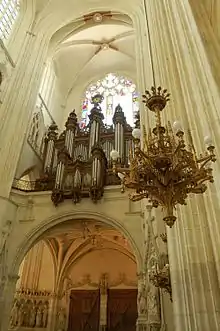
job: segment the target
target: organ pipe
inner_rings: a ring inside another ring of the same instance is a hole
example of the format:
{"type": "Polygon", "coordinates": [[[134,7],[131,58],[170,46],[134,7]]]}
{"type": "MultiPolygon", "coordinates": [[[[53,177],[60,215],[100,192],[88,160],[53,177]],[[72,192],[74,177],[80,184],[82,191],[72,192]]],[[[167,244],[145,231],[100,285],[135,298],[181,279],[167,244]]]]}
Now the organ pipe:
{"type": "Polygon", "coordinates": [[[66,149],[70,156],[71,158],[73,155],[73,149],[74,141],[77,125],[77,117],[75,113],[75,110],[73,110],[69,115],[69,116],[65,125],[66,126],[65,141],[65,145],[66,149]]]}
{"type": "Polygon", "coordinates": [[[120,105],[118,105],[115,110],[115,112],[113,118],[113,122],[115,126],[115,149],[119,152],[120,160],[121,163],[125,163],[125,152],[124,135],[126,120],[124,114],[120,105]]]}
{"type": "Polygon", "coordinates": [[[106,170],[111,166],[111,160],[110,153],[114,148],[118,151],[121,159],[121,163],[128,164],[129,147],[132,143],[132,129],[126,122],[124,114],[119,104],[116,108],[113,118],[113,126],[105,126],[103,122],[104,117],[100,107],[102,96],[98,95],[92,98],[93,107],[89,116],[89,123],[87,127],[81,128],[77,122],[77,118],[75,112],[70,113],[65,125],[66,129],[57,138],[56,127],[50,127],[47,136],[45,154],[44,170],[53,174],[51,178],[53,186],[51,199],[56,206],[66,198],[71,198],[74,203],[80,202],[82,196],[89,196],[93,201],[97,201],[102,197],[104,190],[104,185],[115,184],[120,184],[117,180],[113,184],[112,179],[112,173],[106,170]]]}
{"type": "Polygon", "coordinates": [[[46,150],[45,154],[44,165],[44,172],[50,174],[52,169],[53,161],[54,150],[55,146],[55,142],[57,138],[57,128],[56,124],[52,124],[49,128],[48,130],[47,141],[48,141],[46,150]]]}
{"type": "Polygon", "coordinates": [[[55,183],[55,188],[57,189],[61,189],[62,187],[62,182],[64,171],[64,164],[60,161],[57,166],[56,176],[55,183]]]}
{"type": "Polygon", "coordinates": [[[58,163],[56,172],[55,187],[57,189],[62,189],[63,180],[64,172],[66,162],[67,154],[66,156],[66,151],[65,147],[59,151],[57,156],[58,158],[58,163]]]}
{"type": "Polygon", "coordinates": [[[97,95],[92,98],[92,104],[94,105],[89,116],[90,121],[89,124],[90,130],[89,149],[89,157],[91,154],[92,148],[100,143],[100,134],[101,126],[103,126],[103,121],[104,117],[101,111],[100,105],[99,104],[103,99],[104,98],[100,95],[97,95]]]}

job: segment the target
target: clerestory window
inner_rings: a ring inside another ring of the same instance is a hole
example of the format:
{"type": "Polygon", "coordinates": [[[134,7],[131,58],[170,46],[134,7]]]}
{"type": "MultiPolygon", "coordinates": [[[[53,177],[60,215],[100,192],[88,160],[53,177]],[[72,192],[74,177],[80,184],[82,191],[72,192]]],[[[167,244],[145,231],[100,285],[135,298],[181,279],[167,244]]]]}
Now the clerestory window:
{"type": "Polygon", "coordinates": [[[81,128],[85,128],[89,121],[89,117],[88,116],[93,105],[91,103],[91,97],[96,94],[99,93],[103,95],[104,99],[101,105],[102,110],[105,118],[104,121],[106,125],[112,125],[112,119],[116,106],[120,104],[125,114],[127,121],[128,125],[134,126],[135,116],[139,110],[138,95],[135,84],[130,80],[122,76],[118,76],[112,73],[108,73],[103,79],[99,80],[94,84],[91,84],[87,89],[85,93],[85,97],[82,104],[81,123],[81,128]]]}
{"type": "Polygon", "coordinates": [[[9,38],[15,22],[18,16],[20,9],[20,0],[0,0],[0,38],[4,41],[8,40],[9,38]]]}

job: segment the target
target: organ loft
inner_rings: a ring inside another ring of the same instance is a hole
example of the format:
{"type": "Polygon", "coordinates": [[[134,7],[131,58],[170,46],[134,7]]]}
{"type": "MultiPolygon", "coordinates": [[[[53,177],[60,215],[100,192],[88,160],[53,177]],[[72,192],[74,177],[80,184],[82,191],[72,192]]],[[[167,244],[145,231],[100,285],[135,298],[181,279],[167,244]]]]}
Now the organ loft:
{"type": "MultiPolygon", "coordinates": [[[[89,197],[92,201],[96,202],[102,198],[105,186],[112,185],[120,185],[120,178],[116,177],[112,170],[111,151],[115,149],[119,152],[120,162],[125,169],[129,167],[129,154],[131,153],[133,141],[132,136],[132,127],[126,122],[126,118],[122,108],[119,104],[116,108],[112,120],[113,124],[108,126],[103,123],[104,117],[100,105],[103,100],[103,96],[98,94],[92,97],[92,102],[93,106],[90,113],[88,125],[84,128],[80,128],[75,111],[71,112],[68,117],[65,125],[66,129],[58,135],[58,127],[54,124],[50,125],[45,141],[43,161],[42,177],[37,180],[32,190],[52,190],[51,199],[56,206],[66,199],[71,199],[74,203],[78,203],[82,198],[89,197]]],[[[139,128],[139,115],[137,112],[135,126],[139,128]]]]}

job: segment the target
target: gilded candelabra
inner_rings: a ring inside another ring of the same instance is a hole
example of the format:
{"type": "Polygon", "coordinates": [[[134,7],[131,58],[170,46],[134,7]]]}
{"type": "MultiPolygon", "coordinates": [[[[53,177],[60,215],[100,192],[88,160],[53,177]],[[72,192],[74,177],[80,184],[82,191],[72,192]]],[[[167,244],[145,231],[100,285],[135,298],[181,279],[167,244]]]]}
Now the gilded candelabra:
{"type": "Polygon", "coordinates": [[[207,188],[205,182],[213,182],[212,168],[210,166],[210,161],[215,162],[216,158],[214,152],[214,147],[209,136],[205,137],[205,143],[207,147],[207,151],[202,155],[197,156],[190,133],[190,145],[187,150],[184,139],[184,133],[179,122],[174,122],[173,129],[168,121],[167,126],[162,126],[161,113],[169,100],[169,94],[160,87],[156,88],[152,87],[150,91],[145,91],[145,95],[143,95],[143,101],[148,109],[155,114],[156,125],[153,129],[149,129],[148,136],[144,127],[143,146],[143,150],[140,145],[141,133],[140,129],[136,128],[132,132],[134,143],[134,148],[130,153],[130,164],[129,168],[124,167],[118,163],[119,155],[118,151],[114,150],[110,153],[113,163],[113,170],[120,178],[122,182],[122,188],[126,187],[135,191],[128,196],[133,201],[138,201],[144,198],[148,198],[154,207],[162,206],[165,212],[164,221],[171,228],[177,218],[174,214],[174,210],[177,204],[185,205],[187,197],[189,193],[204,193],[207,188]]]}

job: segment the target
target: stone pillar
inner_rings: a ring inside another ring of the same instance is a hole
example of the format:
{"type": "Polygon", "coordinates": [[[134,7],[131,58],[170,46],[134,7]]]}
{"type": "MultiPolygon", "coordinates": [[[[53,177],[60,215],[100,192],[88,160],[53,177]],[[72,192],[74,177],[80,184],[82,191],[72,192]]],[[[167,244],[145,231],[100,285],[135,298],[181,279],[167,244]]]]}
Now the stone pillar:
{"type": "Polygon", "coordinates": [[[53,294],[52,299],[51,297],[50,304],[48,314],[48,320],[47,329],[51,331],[54,330],[55,330],[57,314],[56,315],[57,299],[57,295],[55,294],[53,294]]]}
{"type": "MultiPolygon", "coordinates": [[[[44,61],[46,57],[48,41],[40,34],[36,36],[27,35],[24,44],[25,49],[22,58],[20,58],[12,75],[7,87],[2,94],[2,103],[0,107],[0,149],[1,153],[0,180],[0,196],[6,198],[8,197],[10,191],[24,139],[30,118],[36,99],[42,71],[44,61]]],[[[1,199],[0,206],[0,210],[2,210],[3,201],[1,199]]]]}
{"type": "Polygon", "coordinates": [[[146,207],[146,213],[145,218],[146,216],[145,227],[145,267],[148,285],[147,296],[147,323],[150,331],[160,331],[162,323],[161,316],[161,302],[162,298],[161,298],[159,289],[154,286],[150,281],[149,275],[151,271],[151,269],[156,267],[159,263],[161,252],[159,246],[156,241],[157,237],[158,237],[156,233],[157,229],[154,228],[154,224],[156,228],[157,228],[156,218],[152,215],[152,206],[148,204],[146,207]]]}
{"type": "Polygon", "coordinates": [[[216,80],[218,87],[220,83],[220,74],[219,70],[220,64],[219,55],[220,51],[219,38],[219,22],[218,18],[219,12],[219,2],[212,2],[212,7],[210,7],[210,3],[208,1],[206,4],[202,2],[199,3],[195,0],[189,0],[181,3],[180,5],[184,8],[190,22],[196,20],[193,24],[197,30],[200,35],[199,42],[204,47],[206,52],[206,56],[209,58],[210,68],[212,71],[213,76],[216,80]],[[209,11],[214,15],[210,18],[209,11]],[[213,16],[215,18],[212,20],[213,16]]]}
{"type": "MultiPolygon", "coordinates": [[[[208,129],[212,134],[217,143],[220,137],[218,112],[219,106],[219,95],[215,81],[209,69],[209,64],[199,39],[199,34],[195,27],[195,23],[189,20],[188,9],[176,0],[172,2],[166,1],[145,1],[145,4],[152,48],[152,55],[156,84],[168,89],[171,94],[172,99],[163,117],[171,121],[178,119],[182,122],[185,130],[192,129],[192,134],[197,152],[205,149],[203,145],[203,136],[207,134],[208,129]]],[[[177,221],[172,229],[167,229],[169,259],[172,285],[175,326],[179,331],[190,330],[195,331],[218,330],[220,323],[220,292],[219,288],[220,260],[220,250],[218,249],[220,240],[220,224],[218,220],[219,208],[219,194],[214,187],[208,189],[206,196],[190,196],[188,206],[177,209],[177,221]]],[[[142,44],[148,33],[145,22],[139,23],[142,28],[137,31],[142,44]]],[[[214,166],[216,173],[216,187],[220,187],[219,174],[219,162],[214,166]]],[[[143,45],[139,45],[139,52],[143,51],[143,45]]],[[[219,155],[220,149],[217,145],[217,158],[219,155]]],[[[149,61],[146,56],[142,62],[149,61]]],[[[143,78],[139,77],[140,82],[143,82],[143,78]]],[[[146,121],[147,126],[151,121],[146,121]]]]}
{"type": "Polygon", "coordinates": [[[1,302],[0,321],[0,330],[3,331],[7,330],[8,329],[11,313],[12,305],[14,297],[14,295],[16,287],[17,279],[18,281],[19,277],[18,275],[9,275],[5,285],[4,291],[3,291],[1,299],[0,297],[1,302]]]}
{"type": "Polygon", "coordinates": [[[136,324],[136,331],[149,331],[148,327],[147,308],[147,285],[146,281],[147,281],[146,277],[146,273],[143,271],[138,274],[138,295],[137,300],[138,316],[136,324]]]}
{"type": "Polygon", "coordinates": [[[99,331],[106,331],[107,329],[107,302],[108,298],[107,289],[107,279],[105,274],[103,274],[101,278],[100,285],[100,318],[99,331]]]}
{"type": "MultiPolygon", "coordinates": [[[[43,35],[26,35],[23,45],[23,54],[19,58],[11,76],[4,88],[1,95],[0,116],[0,151],[1,155],[0,166],[0,230],[3,227],[6,220],[10,219],[13,225],[16,215],[16,206],[10,201],[9,196],[16,169],[31,115],[36,100],[43,64],[47,54],[47,48],[48,42],[43,35]]],[[[4,303],[0,311],[2,326],[2,330],[6,331],[10,312],[10,306],[15,288],[16,282],[13,277],[6,275],[7,282],[4,291],[4,303]]],[[[7,274],[10,267],[10,261],[7,260],[7,274]]]]}

